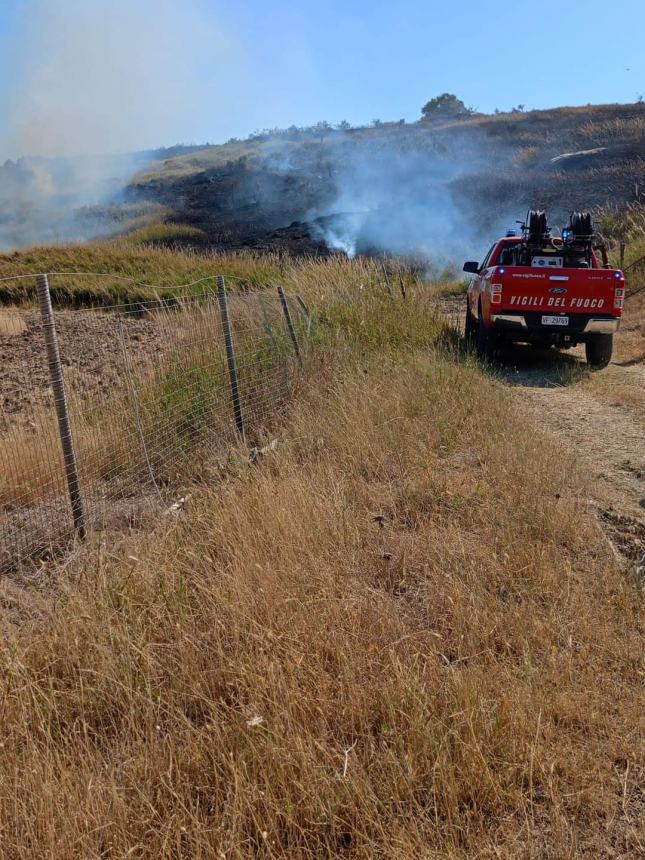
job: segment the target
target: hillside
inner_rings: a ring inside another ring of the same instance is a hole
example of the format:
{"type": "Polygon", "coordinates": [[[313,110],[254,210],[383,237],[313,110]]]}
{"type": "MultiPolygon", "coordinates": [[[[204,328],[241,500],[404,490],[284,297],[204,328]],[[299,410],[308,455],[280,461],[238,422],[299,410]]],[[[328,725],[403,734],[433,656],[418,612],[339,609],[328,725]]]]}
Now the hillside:
{"type": "Polygon", "coordinates": [[[406,123],[380,123],[376,126],[335,130],[328,126],[262,133],[218,146],[178,146],[170,149],[103,158],[55,159],[25,159],[0,166],[0,249],[131,233],[144,243],[159,243],[222,250],[249,248],[311,254],[377,252],[426,255],[448,259],[470,253],[494,232],[507,229],[532,206],[548,208],[555,224],[562,223],[573,207],[599,209],[642,202],[645,183],[645,104],[590,106],[406,123]]]}
{"type": "Polygon", "coordinates": [[[409,124],[395,123],[345,131],[288,131],[157,160],[131,181],[127,194],[131,201],[160,204],[170,212],[166,220],[195,227],[190,243],[228,248],[243,247],[282,248],[320,253],[327,247],[354,252],[367,251],[456,253],[483,234],[511,226],[530,206],[548,208],[557,224],[574,208],[598,209],[641,201],[645,180],[645,104],[565,108],[409,124]]]}

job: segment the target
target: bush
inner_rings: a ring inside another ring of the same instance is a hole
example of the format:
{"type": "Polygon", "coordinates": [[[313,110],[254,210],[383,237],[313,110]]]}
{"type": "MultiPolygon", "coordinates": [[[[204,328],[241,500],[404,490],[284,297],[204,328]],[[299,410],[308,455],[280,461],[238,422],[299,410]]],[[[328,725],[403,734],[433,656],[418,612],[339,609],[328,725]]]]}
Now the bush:
{"type": "Polygon", "coordinates": [[[443,93],[427,102],[423,107],[421,112],[424,119],[428,120],[436,118],[469,116],[472,112],[472,109],[466,107],[463,101],[459,99],[456,95],[448,93],[443,93]]]}

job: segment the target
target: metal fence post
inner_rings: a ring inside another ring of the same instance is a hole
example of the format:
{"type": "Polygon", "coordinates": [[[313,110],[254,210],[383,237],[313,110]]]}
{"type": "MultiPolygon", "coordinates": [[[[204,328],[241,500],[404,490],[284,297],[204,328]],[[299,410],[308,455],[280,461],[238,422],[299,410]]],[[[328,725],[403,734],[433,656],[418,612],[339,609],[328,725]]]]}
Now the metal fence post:
{"type": "Polygon", "coordinates": [[[41,273],[37,278],[37,292],[43,325],[50,379],[53,391],[55,407],[73,518],[74,526],[79,537],[83,538],[85,534],[85,515],[71,428],[58,341],[47,275],[41,273]]]}
{"type": "Polygon", "coordinates": [[[289,307],[283,288],[279,286],[277,287],[278,293],[285,318],[289,335],[293,344],[294,350],[300,364],[302,365],[302,359],[299,345],[295,331],[289,307]]]}
{"type": "Polygon", "coordinates": [[[217,294],[224,336],[231,394],[235,422],[237,430],[243,442],[245,441],[245,429],[239,387],[238,377],[228,307],[224,276],[217,276],[217,294]]]}

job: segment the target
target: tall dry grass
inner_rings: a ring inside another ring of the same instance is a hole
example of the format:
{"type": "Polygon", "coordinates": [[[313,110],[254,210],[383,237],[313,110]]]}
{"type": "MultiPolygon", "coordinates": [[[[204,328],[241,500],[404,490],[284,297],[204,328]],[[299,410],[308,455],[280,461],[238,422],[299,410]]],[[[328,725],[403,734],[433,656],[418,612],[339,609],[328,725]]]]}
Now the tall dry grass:
{"type": "Polygon", "coordinates": [[[0,255],[0,302],[19,304],[35,300],[35,274],[40,273],[56,273],[49,279],[54,304],[70,304],[78,306],[107,305],[135,302],[154,301],[158,295],[186,294],[186,285],[193,285],[196,294],[215,283],[216,275],[223,275],[230,280],[232,286],[259,287],[279,277],[284,266],[279,255],[255,256],[249,253],[199,253],[189,250],[180,251],[169,247],[144,245],[135,237],[82,245],[37,247],[0,255]],[[15,275],[28,276],[15,279],[15,275]]]}
{"type": "MultiPolygon", "coordinates": [[[[291,258],[276,253],[228,252],[224,253],[184,250],[169,247],[144,245],[132,238],[70,246],[36,247],[0,255],[0,303],[21,304],[35,301],[35,275],[39,273],[64,273],[49,277],[54,304],[81,306],[109,306],[114,304],[155,301],[161,296],[184,296],[188,291],[198,295],[207,289],[214,289],[216,276],[223,275],[232,290],[257,289],[280,283],[295,290],[309,284],[327,288],[352,289],[356,286],[383,288],[384,271],[382,262],[371,260],[351,261],[340,255],[327,258],[291,258]]],[[[408,287],[416,281],[414,273],[393,261],[388,261],[392,287],[398,294],[401,277],[408,287]]]]}
{"type": "MultiPolygon", "coordinates": [[[[37,591],[4,586],[2,730],[0,753],[0,853],[10,858],[137,857],[315,858],[634,857],[641,849],[642,646],[637,588],[618,569],[584,501],[584,477],[577,474],[575,460],[471,361],[458,359],[424,302],[393,302],[360,292],[360,283],[328,307],[317,367],[283,429],[279,449],[254,468],[238,463],[217,486],[201,490],[180,518],[165,517],[152,534],[131,537],[118,547],[96,544],[37,591]]],[[[312,270],[306,285],[313,296],[319,285],[312,270]]]]}
{"type": "Polygon", "coordinates": [[[637,142],[642,140],[645,133],[645,116],[637,112],[634,116],[621,116],[590,120],[581,124],[578,128],[576,133],[579,138],[590,141],[597,145],[627,142],[633,141],[637,142]]]}
{"type": "Polygon", "coordinates": [[[0,337],[15,337],[23,333],[26,327],[23,321],[17,313],[0,307],[0,337]]]}

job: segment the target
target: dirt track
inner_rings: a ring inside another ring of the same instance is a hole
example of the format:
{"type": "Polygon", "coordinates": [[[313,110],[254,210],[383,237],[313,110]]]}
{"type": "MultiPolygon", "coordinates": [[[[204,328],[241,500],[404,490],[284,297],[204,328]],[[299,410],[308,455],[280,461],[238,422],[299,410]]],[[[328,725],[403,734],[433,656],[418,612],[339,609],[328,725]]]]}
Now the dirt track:
{"type": "MultiPolygon", "coordinates": [[[[622,333],[617,336],[614,360],[606,370],[595,373],[588,371],[582,348],[564,352],[537,349],[523,345],[505,347],[493,372],[499,373],[528,408],[537,422],[562,439],[575,453],[589,479],[589,500],[597,512],[600,524],[616,549],[629,559],[639,562],[645,553],[645,366],[642,333],[645,308],[639,305],[627,310],[622,333]]],[[[462,316],[464,297],[440,300],[441,311],[453,321],[462,316]]]]}
{"type": "Polygon", "coordinates": [[[603,528],[616,547],[629,558],[638,561],[645,552],[645,364],[624,367],[614,363],[600,373],[590,373],[586,368],[583,355],[577,350],[569,355],[557,355],[554,351],[544,352],[525,347],[515,347],[503,356],[501,372],[534,414],[536,420],[564,439],[569,447],[574,449],[589,477],[590,500],[596,508],[603,528]]]}

